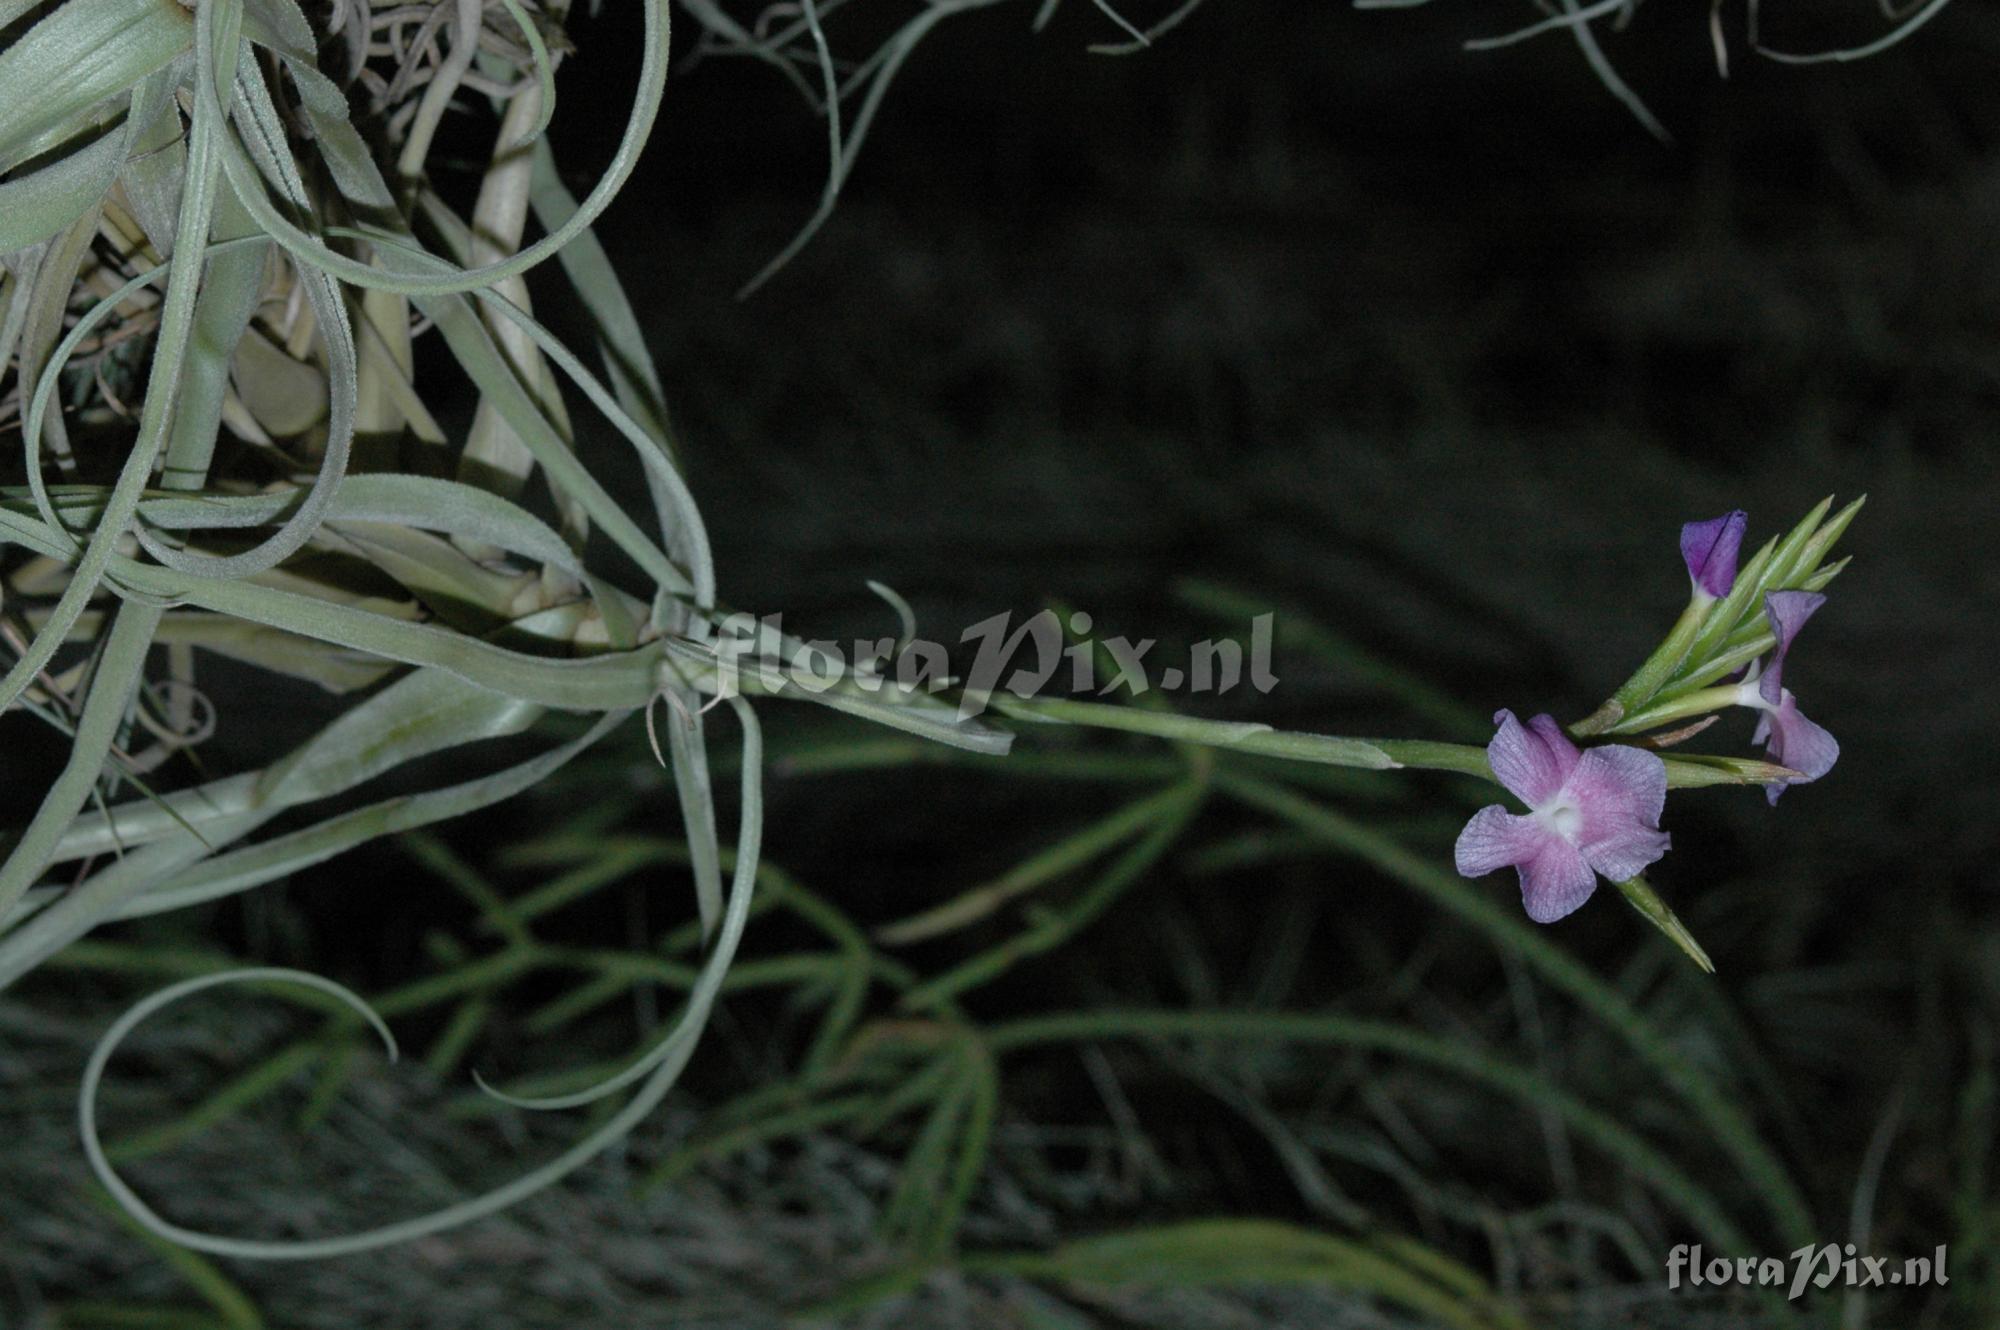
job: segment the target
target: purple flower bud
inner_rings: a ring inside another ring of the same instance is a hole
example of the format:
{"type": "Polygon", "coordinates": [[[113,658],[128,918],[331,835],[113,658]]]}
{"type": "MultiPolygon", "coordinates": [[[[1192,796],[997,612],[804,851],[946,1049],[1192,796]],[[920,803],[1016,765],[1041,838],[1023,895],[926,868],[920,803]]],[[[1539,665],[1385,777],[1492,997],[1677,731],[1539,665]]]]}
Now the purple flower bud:
{"type": "Polygon", "coordinates": [[[1462,876],[1478,877],[1510,865],[1518,870],[1526,913],[1537,922],[1554,922],[1579,908],[1594,891],[1598,873],[1616,882],[1631,879],[1665,854],[1670,840],[1657,826],[1665,801],[1667,770],[1659,755],[1629,746],[1602,746],[1580,751],[1549,714],[1536,715],[1524,728],[1508,710],[1496,713],[1497,733],[1487,749],[1489,765],[1504,786],[1531,808],[1527,816],[1512,814],[1496,803],[1478,811],[1463,830],[1455,846],[1456,867],[1462,876]]]}
{"type": "Polygon", "coordinates": [[[1691,579],[1704,593],[1715,598],[1726,596],[1733,586],[1737,571],[1739,550],[1748,519],[1743,510],[1736,511],[1708,521],[1687,523],[1683,527],[1679,544],[1691,579]]]}

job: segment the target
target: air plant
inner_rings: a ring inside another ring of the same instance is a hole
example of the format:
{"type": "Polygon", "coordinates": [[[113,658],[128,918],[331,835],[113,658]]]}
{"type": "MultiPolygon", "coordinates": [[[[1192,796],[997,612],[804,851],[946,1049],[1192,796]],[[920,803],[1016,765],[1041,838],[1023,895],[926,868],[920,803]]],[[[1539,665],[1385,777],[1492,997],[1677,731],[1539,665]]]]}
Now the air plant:
{"type": "MultiPolygon", "coordinates": [[[[725,893],[700,696],[714,693],[715,572],[701,516],[673,461],[656,376],[629,305],[588,229],[629,177],[659,110],[670,45],[665,0],[646,0],[644,65],[619,150],[587,199],[569,196],[542,133],[553,114],[563,4],[464,0],[386,11],[340,2],[317,31],[293,0],[77,0],[54,7],[6,0],[0,28],[24,27],[0,58],[1,347],[14,366],[6,408],[23,444],[22,481],[0,505],[10,646],[0,709],[28,713],[70,737],[70,756],[0,864],[0,985],[102,924],[246,892],[365,842],[486,807],[536,783],[659,697],[673,704],[671,769],[694,854],[695,898],[712,943],[702,983],[672,1038],[603,1091],[646,1082],[622,1117],[636,1121],[672,1084],[698,1035],[746,920],[760,837],[758,729],[749,703],[732,696],[746,758],[733,882],[725,893]],[[167,791],[146,782],[217,722],[197,669],[209,652],[356,699],[332,724],[263,767],[167,791]],[[427,174],[436,133],[456,97],[490,97],[499,123],[492,160],[469,214],[441,198],[427,174]],[[640,456],[652,500],[650,532],[578,458],[561,378],[602,411],[640,456]],[[521,274],[558,255],[598,320],[609,368],[603,382],[531,317],[521,274]],[[462,781],[340,812],[272,837],[256,834],[284,813],[320,806],[422,756],[461,752],[462,781]],[[450,440],[427,403],[457,384],[414,380],[413,341],[434,332],[479,400],[466,437],[450,440]],[[478,757],[479,741],[526,732],[549,710],[598,717],[583,735],[498,771],[478,757]],[[594,531],[649,579],[638,595],[595,573],[594,531]],[[551,492],[552,523],[526,507],[527,482],[539,472],[551,492]],[[523,244],[531,212],[547,234],[523,244]]],[[[917,691],[853,686],[802,695],[975,751],[1004,752],[1009,739],[917,691]]],[[[339,1246],[351,1250],[458,1222],[507,1202],[515,1190],[339,1246]]],[[[297,1256],[328,1248],[226,1243],[216,1249],[297,1256]]],[[[601,1130],[572,1156],[583,1161],[621,1130],[601,1130]]]]}
{"type": "MultiPolygon", "coordinates": [[[[1014,739],[980,709],[1024,724],[1135,731],[1212,752],[1147,815],[1178,828],[1232,754],[1374,769],[1436,769],[1495,779],[1486,750],[1466,745],[1293,733],[1108,703],[995,692],[971,708],[858,663],[827,680],[803,641],[769,628],[780,676],[747,688],[717,652],[724,605],[702,515],[675,460],[662,391],[631,305],[591,228],[630,177],[659,113],[670,53],[668,0],[644,0],[643,66],[618,150],[586,198],[570,196],[543,132],[554,115],[567,5],[558,0],[443,0],[376,11],[366,0],[335,0],[312,21],[294,0],[0,0],[0,267],[0,362],[12,366],[0,415],[23,445],[17,483],[0,492],[0,626],[9,650],[0,711],[66,735],[70,753],[0,862],[0,988],[100,926],[242,894],[374,840],[458,817],[525,791],[658,702],[707,954],[676,1023],[623,1070],[584,1092],[507,1103],[556,1110],[630,1090],[626,1103],[556,1160],[490,1194],[359,1234],[308,1242],[255,1242],[187,1230],[156,1213],[121,1180],[96,1139],[94,1096],[120,1041],[139,1021],[196,990],[241,983],[312,989],[387,1028],[350,992],[313,975],[263,968],[196,977],[153,994],[111,1027],[86,1071],[81,1118],[86,1149],[105,1187],[155,1234],[211,1253],[287,1260],[367,1250],[479,1218],[564,1177],[648,1117],[691,1059],[749,920],[763,830],[757,693],[787,693],[942,744],[1003,757],[1014,739]],[[202,690],[207,654],[338,694],[346,709],[309,739],[253,768],[178,785],[175,759],[229,720],[233,705],[202,690]],[[430,177],[439,124],[463,98],[488,100],[498,129],[475,202],[461,211],[430,177]],[[598,326],[601,376],[533,318],[523,274],[556,258],[598,326]],[[579,451],[571,411],[581,401],[606,418],[643,465],[649,509],[632,513],[579,451]],[[724,856],[710,773],[708,711],[727,702],[741,730],[742,784],[733,856],[724,856]],[[585,731],[505,768],[482,758],[484,741],[529,733],[552,711],[592,718],[585,731]],[[418,759],[443,752],[461,768],[455,783],[357,805],[343,799],[418,759]],[[470,385],[478,407],[463,437],[449,435],[431,404],[470,385]],[[416,377],[417,338],[442,342],[452,373],[416,377]],[[613,580],[612,550],[644,580],[635,588],[613,580]]],[[[1805,773],[1758,759],[1651,753],[1684,737],[1687,719],[1741,699],[1719,681],[1790,641],[1780,593],[1821,591],[1841,565],[1821,566],[1856,506],[1827,521],[1825,504],[1716,592],[1705,567],[1688,613],[1632,681],[1563,739],[1590,742],[1579,761],[1642,767],[1661,787],[1792,782],[1805,773]]],[[[967,971],[913,992],[915,1005],[939,1008],[980,976],[967,971]]],[[[1676,927],[1625,856],[1627,893],[1665,927],[1676,927]]],[[[833,115],[835,191],[854,147],[833,115]]],[[[1773,754],[1790,755],[1781,716],[1773,754]]],[[[811,4],[799,21],[820,42],[811,4]]]]}

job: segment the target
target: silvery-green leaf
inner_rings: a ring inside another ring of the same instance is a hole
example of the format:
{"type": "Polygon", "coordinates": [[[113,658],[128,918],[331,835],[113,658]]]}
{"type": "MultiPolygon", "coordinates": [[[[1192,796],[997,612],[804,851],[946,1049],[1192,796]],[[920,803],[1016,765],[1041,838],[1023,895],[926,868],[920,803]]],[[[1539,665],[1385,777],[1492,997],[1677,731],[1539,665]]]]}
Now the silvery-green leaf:
{"type": "Polygon", "coordinates": [[[256,329],[248,329],[235,345],[234,380],[238,395],[266,432],[277,438],[299,435],[325,419],[327,406],[327,378],[316,366],[293,359],[256,329]]]}
{"type": "Polygon", "coordinates": [[[91,0],[60,5],[0,54],[0,89],[35,88],[35,95],[0,96],[0,171],[9,170],[37,147],[38,137],[105,100],[129,89],[150,73],[165,67],[191,45],[195,23],[189,11],[161,0],[91,0]],[[49,71],[62,71],[61,78],[49,78],[49,71]]]}

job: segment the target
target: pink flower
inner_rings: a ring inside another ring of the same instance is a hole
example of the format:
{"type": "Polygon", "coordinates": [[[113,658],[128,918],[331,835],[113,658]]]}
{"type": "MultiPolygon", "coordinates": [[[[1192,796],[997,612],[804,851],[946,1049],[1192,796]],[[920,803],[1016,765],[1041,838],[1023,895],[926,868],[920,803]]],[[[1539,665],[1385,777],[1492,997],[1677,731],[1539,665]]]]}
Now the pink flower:
{"type": "Polygon", "coordinates": [[[1666,853],[1670,838],[1657,827],[1666,794],[1666,766],[1658,755],[1630,746],[1599,746],[1580,751],[1549,714],[1536,715],[1525,728],[1504,708],[1495,715],[1497,732],[1487,749],[1489,766],[1504,787],[1530,807],[1526,815],[1513,814],[1497,803],[1482,809],[1467,823],[1455,846],[1456,867],[1462,876],[1479,877],[1510,865],[1518,869],[1526,913],[1538,923],[1554,922],[1579,908],[1593,893],[1599,873],[1613,881],[1631,880],[1666,853]]]}

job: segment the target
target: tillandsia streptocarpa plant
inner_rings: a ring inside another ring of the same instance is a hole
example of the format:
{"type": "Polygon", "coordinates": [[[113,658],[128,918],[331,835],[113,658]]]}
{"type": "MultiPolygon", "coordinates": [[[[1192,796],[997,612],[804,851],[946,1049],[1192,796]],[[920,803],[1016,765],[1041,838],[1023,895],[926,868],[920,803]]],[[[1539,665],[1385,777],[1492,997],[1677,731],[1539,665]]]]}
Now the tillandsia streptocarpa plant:
{"type": "Polygon", "coordinates": [[[1700,956],[1638,874],[1666,847],[1656,824],[1667,788],[1809,780],[1832,763],[1831,741],[1800,716],[1780,672],[1795,633],[1841,565],[1823,562],[1859,505],[1827,519],[1828,504],[1734,571],[1736,526],[1690,529],[1691,604],[1661,647],[1605,705],[1565,734],[1543,715],[1524,728],[1503,712],[1493,747],[1290,733],[1139,707],[994,690],[968,707],[867,662],[826,674],[806,642],[760,626],[758,646],[781,661],[776,679],[726,669],[717,573],[703,521],[668,438],[662,381],[593,226],[630,177],[660,110],[670,54],[668,0],[643,0],[644,61],[619,147],[585,199],[569,194],[548,141],[569,7],[560,0],[431,0],[385,9],[350,0],[304,8],[292,0],[0,0],[0,422],[21,441],[0,496],[0,716],[62,734],[69,755],[42,790],[0,775],[31,806],[0,861],[0,989],[99,927],[248,893],[365,843],[465,815],[525,791],[658,702],[706,954],[676,1021],[622,1070],[584,1091],[507,1103],[556,1110],[630,1091],[627,1101],[557,1158],[492,1193],[346,1237],[287,1242],[207,1234],[171,1223],[121,1180],[96,1134],[96,1094],[122,1038],[163,1006],[219,984],[306,989],[389,1029],[356,995],[320,976],[269,967],[198,975],[153,994],[112,1024],[86,1068],[80,1114],[85,1149],[102,1184],[147,1229],[175,1243],[240,1258],[298,1259],[363,1251],[478,1219],[560,1179],[630,1132],[662,1102],[693,1055],[752,914],[763,821],[757,695],[785,692],[936,742],[1003,757],[1015,738],[981,712],[1037,727],[1084,726],[1151,735],[1207,754],[1171,798],[1183,818],[1230,754],[1373,769],[1437,769],[1497,780],[1531,805],[1527,818],[1485,809],[1460,844],[1463,870],[1520,865],[1531,914],[1550,919],[1581,903],[1600,872],[1700,956]],[[203,688],[205,656],[319,687],[345,700],[331,724],[252,769],[216,775],[187,757],[239,707],[203,688]],[[430,169],[443,117],[468,98],[489,104],[494,148],[469,205],[453,203],[430,169]],[[602,376],[534,319],[523,275],[555,258],[597,325],[602,376]],[[650,512],[639,518],[608,488],[570,416],[576,393],[610,423],[642,464],[650,512]],[[743,761],[734,854],[723,853],[705,715],[719,701],[737,717],[743,761]],[[1771,759],[1664,752],[1734,704],[1760,711],[1771,759]],[[534,730],[553,712],[590,722],[527,760],[494,769],[480,745],[534,730]],[[448,753],[460,769],[454,783],[359,803],[363,790],[423,758],[448,753]],[[447,432],[432,404],[469,385],[478,405],[461,437],[447,432]],[[443,371],[418,376],[418,339],[441,342],[443,371]]]}

